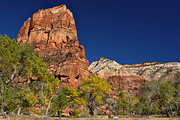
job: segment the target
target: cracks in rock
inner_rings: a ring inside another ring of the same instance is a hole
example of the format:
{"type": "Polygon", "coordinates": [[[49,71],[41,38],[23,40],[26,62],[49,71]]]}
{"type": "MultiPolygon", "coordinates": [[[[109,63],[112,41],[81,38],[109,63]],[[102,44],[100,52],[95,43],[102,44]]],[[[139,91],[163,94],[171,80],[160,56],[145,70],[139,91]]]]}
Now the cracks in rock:
{"type": "Polygon", "coordinates": [[[51,30],[55,28],[53,28],[52,20],[51,23],[51,30]]]}
{"type": "Polygon", "coordinates": [[[61,19],[60,21],[60,28],[62,29],[63,28],[62,21],[61,19]]]}
{"type": "MultiPolygon", "coordinates": [[[[104,66],[95,71],[96,74],[98,72],[107,67],[109,70],[111,70],[115,72],[118,71],[119,69],[115,69],[109,66],[109,63],[111,63],[112,62],[112,60],[108,60],[109,59],[103,58],[102,60],[99,60],[99,61],[98,60],[94,67],[93,70],[90,71],[94,71],[95,68],[98,67],[99,64],[105,64],[104,66]],[[105,63],[106,63],[106,64],[105,63]]],[[[121,69],[121,68],[120,69],[121,69]]]]}
{"type": "Polygon", "coordinates": [[[69,20],[68,28],[70,28],[70,21],[71,17],[69,20]]]}
{"type": "Polygon", "coordinates": [[[31,20],[30,22],[30,26],[28,32],[28,38],[30,34],[31,29],[32,31],[31,24],[31,20]]]}
{"type": "Polygon", "coordinates": [[[108,60],[103,61],[104,59],[103,60],[99,60],[95,66],[96,68],[100,63],[104,63],[108,61],[108,60]]]}
{"type": "Polygon", "coordinates": [[[27,19],[30,21],[29,25],[30,23],[28,31],[28,37],[27,35],[28,38],[26,44],[28,43],[29,39],[30,31],[34,28],[31,27],[32,19],[32,18],[27,19]]]}
{"type": "MultiPolygon", "coordinates": [[[[96,74],[98,72],[107,67],[110,70],[114,71],[114,72],[118,71],[119,69],[115,69],[110,67],[108,64],[95,71],[96,74]]],[[[98,63],[97,63],[98,64],[98,63]]],[[[121,68],[120,69],[121,69],[121,68]]],[[[91,70],[92,71],[92,70],[91,70]]]]}
{"type": "Polygon", "coordinates": [[[69,76],[65,75],[61,75],[59,74],[54,76],[56,77],[54,78],[59,78],[57,79],[61,80],[61,78],[67,78],[69,76]]]}
{"type": "Polygon", "coordinates": [[[48,34],[46,47],[47,47],[49,40],[50,35],[50,31],[48,31],[47,34],[48,34]]]}
{"type": "Polygon", "coordinates": [[[78,75],[74,78],[77,79],[79,78],[79,75],[78,75]]]}
{"type": "Polygon", "coordinates": [[[53,23],[52,24],[53,20],[53,13],[50,11],[49,11],[51,15],[51,24],[50,22],[51,28],[51,32],[54,28],[53,23]]]}
{"type": "Polygon", "coordinates": [[[58,48],[56,42],[53,42],[57,48],[58,48]]]}

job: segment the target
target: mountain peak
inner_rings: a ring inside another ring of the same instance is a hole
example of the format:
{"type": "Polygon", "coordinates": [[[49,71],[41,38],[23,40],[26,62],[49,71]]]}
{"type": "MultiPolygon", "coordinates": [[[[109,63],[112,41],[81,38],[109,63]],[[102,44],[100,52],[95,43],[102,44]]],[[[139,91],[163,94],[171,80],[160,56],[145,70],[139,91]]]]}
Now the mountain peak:
{"type": "Polygon", "coordinates": [[[69,86],[77,88],[78,84],[83,81],[81,79],[89,76],[89,69],[88,71],[89,63],[87,59],[86,59],[84,47],[81,45],[79,45],[79,43],[76,30],[75,21],[71,11],[67,9],[66,5],[61,5],[59,6],[47,9],[42,9],[32,15],[33,16],[26,21],[25,21],[19,32],[17,36],[17,40],[19,44],[28,44],[35,47],[35,50],[39,52],[40,56],[49,66],[49,70],[48,71],[58,78],[62,84],[60,85],[63,86],[69,86]]]}

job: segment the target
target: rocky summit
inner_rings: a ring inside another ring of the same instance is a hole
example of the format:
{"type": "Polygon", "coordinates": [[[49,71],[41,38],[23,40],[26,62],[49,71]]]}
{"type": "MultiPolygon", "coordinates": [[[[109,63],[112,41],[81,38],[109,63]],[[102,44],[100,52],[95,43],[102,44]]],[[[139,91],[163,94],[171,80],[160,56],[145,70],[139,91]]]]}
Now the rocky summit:
{"type": "Polygon", "coordinates": [[[82,78],[90,76],[89,75],[89,63],[85,56],[85,50],[83,46],[79,44],[75,22],[72,12],[68,9],[67,9],[66,5],[62,5],[60,6],[59,6],[47,9],[42,9],[32,15],[33,16],[26,21],[25,21],[19,32],[17,36],[17,40],[19,44],[30,44],[30,45],[35,47],[35,50],[39,52],[41,58],[47,63],[48,63],[48,71],[57,77],[60,81],[60,87],[67,86],[71,86],[75,88],[77,88],[78,84],[81,82],[82,78]]]}

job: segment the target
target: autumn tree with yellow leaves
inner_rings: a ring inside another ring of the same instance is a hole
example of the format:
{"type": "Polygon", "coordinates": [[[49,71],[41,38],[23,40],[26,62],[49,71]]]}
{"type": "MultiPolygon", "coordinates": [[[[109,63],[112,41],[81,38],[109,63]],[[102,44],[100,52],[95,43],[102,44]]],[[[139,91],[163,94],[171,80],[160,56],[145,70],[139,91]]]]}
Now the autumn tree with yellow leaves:
{"type": "Polygon", "coordinates": [[[101,78],[97,76],[93,77],[92,76],[89,78],[85,78],[83,79],[83,83],[82,83],[79,85],[82,92],[83,95],[84,93],[84,99],[85,99],[87,103],[87,107],[89,108],[89,111],[91,115],[95,116],[95,108],[98,106],[103,104],[103,99],[101,98],[103,98],[105,94],[107,94],[111,93],[111,86],[108,82],[101,78]]]}

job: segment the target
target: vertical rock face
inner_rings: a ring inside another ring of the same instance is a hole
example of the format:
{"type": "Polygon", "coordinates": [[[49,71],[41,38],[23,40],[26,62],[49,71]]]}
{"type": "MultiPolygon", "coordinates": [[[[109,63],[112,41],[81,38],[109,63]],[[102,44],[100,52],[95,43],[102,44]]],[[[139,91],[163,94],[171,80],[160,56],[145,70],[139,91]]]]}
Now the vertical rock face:
{"type": "Polygon", "coordinates": [[[17,40],[19,44],[30,44],[30,45],[35,47],[35,50],[39,52],[40,56],[43,60],[49,64],[49,72],[56,76],[61,82],[61,87],[69,85],[73,87],[77,88],[77,86],[81,81],[82,78],[90,76],[89,75],[89,64],[88,60],[86,60],[84,47],[80,45],[77,36],[77,32],[75,24],[75,21],[72,13],[68,8],[67,10],[66,5],[61,5],[61,6],[40,10],[34,14],[33,13],[32,17],[25,21],[19,32],[17,36],[17,40]]]}

